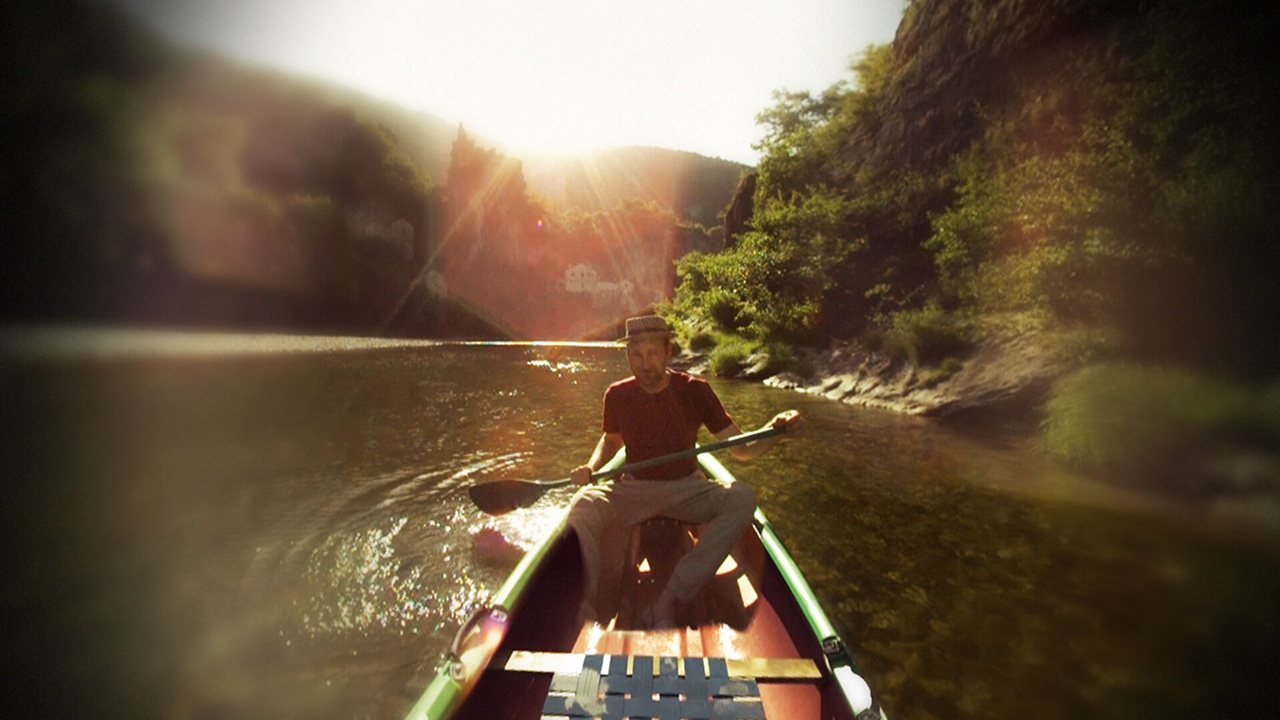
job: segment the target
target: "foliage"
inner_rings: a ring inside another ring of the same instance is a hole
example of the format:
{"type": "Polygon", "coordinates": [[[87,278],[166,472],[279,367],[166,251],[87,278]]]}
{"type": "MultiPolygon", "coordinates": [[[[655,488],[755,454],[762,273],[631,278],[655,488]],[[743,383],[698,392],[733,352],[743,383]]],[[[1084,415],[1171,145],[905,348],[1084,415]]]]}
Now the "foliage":
{"type": "Polygon", "coordinates": [[[854,82],[837,84],[818,95],[802,92],[775,94],[776,105],[757,116],[766,129],[749,228],[728,252],[691,257],[680,265],[676,307],[683,316],[712,320],[720,330],[742,333],[751,339],[814,343],[838,333],[855,334],[867,323],[871,313],[897,309],[916,294],[913,284],[930,268],[921,251],[900,240],[884,241],[894,236],[916,237],[928,224],[921,221],[920,211],[940,189],[936,180],[906,168],[887,169],[857,164],[848,153],[849,136],[862,137],[878,128],[895,69],[895,57],[889,45],[870,46],[853,64],[854,82]]]}
{"type": "Polygon", "coordinates": [[[883,332],[882,345],[885,351],[893,357],[909,360],[913,365],[936,364],[960,354],[969,345],[969,331],[967,323],[955,314],[946,311],[936,304],[929,304],[919,309],[903,309],[891,315],[887,329],[883,332]]]}
{"type": "Polygon", "coordinates": [[[723,340],[712,349],[708,358],[708,366],[713,375],[724,377],[732,377],[737,375],[742,368],[751,353],[751,345],[744,339],[726,336],[723,340]]]}
{"type": "Polygon", "coordinates": [[[757,114],[757,123],[766,127],[765,137],[754,147],[762,153],[759,169],[758,198],[783,198],[795,193],[805,193],[830,183],[839,168],[831,164],[848,135],[866,133],[876,121],[874,114],[882,95],[886,92],[893,67],[893,55],[890,45],[871,45],[853,62],[854,88],[845,82],[837,83],[818,95],[806,91],[774,93],[775,105],[757,114]]]}
{"type": "Polygon", "coordinates": [[[791,372],[803,376],[812,375],[812,366],[794,346],[785,343],[776,342],[767,344],[760,349],[766,360],[761,370],[761,375],[770,376],[785,372],[791,372]]]}
{"type": "Polygon", "coordinates": [[[815,192],[786,202],[775,199],[756,211],[753,230],[743,234],[733,249],[714,254],[692,253],[679,261],[676,272],[681,279],[673,306],[676,316],[692,320],[708,320],[720,331],[739,332],[758,341],[800,339],[815,327],[827,291],[831,288],[833,273],[852,261],[857,245],[848,238],[844,220],[849,210],[847,200],[835,193],[815,192]]]}
{"type": "Polygon", "coordinates": [[[1278,259],[1273,239],[1280,230],[1276,213],[1263,197],[1276,197],[1280,155],[1275,133],[1264,128],[1277,118],[1273,86],[1255,66],[1260,38],[1243,11],[1215,24],[1190,2],[1162,2],[1113,32],[1133,29],[1143,42],[1118,44],[1107,54],[1087,45],[1073,49],[1065,63],[1065,82],[1053,75],[1026,84],[1019,102],[990,124],[982,140],[955,161],[956,201],[932,217],[932,235],[926,243],[934,258],[943,289],[953,298],[980,311],[1032,311],[1065,325],[1084,323],[1119,337],[1130,354],[1219,368],[1268,373],[1244,347],[1257,335],[1276,337],[1280,327],[1262,308],[1276,304],[1260,275],[1278,259]]]}
{"type": "Polygon", "coordinates": [[[60,293],[104,291],[117,279],[127,283],[164,267],[170,259],[149,216],[149,176],[135,160],[139,147],[135,124],[149,99],[139,86],[160,76],[168,49],[150,32],[134,24],[113,8],[66,2],[19,2],[6,4],[0,15],[0,65],[6,78],[0,108],[0,207],[10,239],[0,260],[0,294],[8,311],[20,307],[42,314],[59,309],[52,306],[66,300],[60,293]],[[101,32],[101,42],[87,41],[101,32]]]}
{"type": "Polygon", "coordinates": [[[0,197],[11,234],[24,240],[7,246],[0,276],[7,311],[22,317],[153,319],[183,323],[229,322],[242,304],[275,303],[284,310],[260,313],[314,328],[360,330],[386,309],[370,306],[398,293],[414,271],[401,253],[381,253],[388,245],[367,242],[347,226],[350,215],[370,206],[413,223],[415,240],[426,237],[425,219],[435,207],[430,183],[391,130],[324,92],[167,45],[125,13],[97,2],[59,0],[50,3],[12,2],[4,10],[2,63],[12,82],[0,106],[0,129],[9,140],[0,156],[0,197]]]}
{"type": "Polygon", "coordinates": [[[1280,426],[1267,420],[1272,409],[1245,385],[1235,384],[1187,371],[1120,364],[1087,366],[1057,382],[1047,403],[1042,438],[1047,452],[1064,462],[1090,470],[1137,471],[1173,461],[1211,437],[1227,434],[1260,434],[1280,440],[1280,426]]]}
{"type": "Polygon", "coordinates": [[[1256,348],[1280,342],[1280,308],[1271,278],[1280,259],[1280,215],[1273,208],[1280,191],[1280,99],[1266,69],[1274,64],[1259,7],[1211,8],[1189,0],[1166,0],[1097,12],[1089,2],[1041,8],[1015,3],[969,3],[958,35],[922,25],[939,3],[913,2],[895,45],[870,47],[852,67],[854,78],[820,93],[782,92],[758,119],[765,128],[753,213],[737,246],[721,254],[693,256],[680,264],[676,314],[757,341],[777,338],[812,341],[859,334],[859,318],[872,320],[885,349],[914,363],[940,366],[931,379],[955,373],[970,341],[969,317],[1009,313],[1033,319],[1059,358],[1077,365],[1120,356],[1266,379],[1276,370],[1256,348]],[[970,56],[958,67],[940,67],[955,36],[964,39],[970,56]]]}
{"type": "Polygon", "coordinates": [[[713,348],[717,341],[715,335],[708,331],[690,333],[682,337],[681,344],[693,352],[702,352],[707,351],[713,348]]]}

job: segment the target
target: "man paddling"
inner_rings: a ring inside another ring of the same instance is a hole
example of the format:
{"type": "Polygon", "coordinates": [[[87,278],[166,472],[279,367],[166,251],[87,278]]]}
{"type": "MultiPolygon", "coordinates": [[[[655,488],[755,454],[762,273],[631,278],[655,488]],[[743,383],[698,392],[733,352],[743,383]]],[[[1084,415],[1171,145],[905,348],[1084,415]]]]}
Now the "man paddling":
{"type": "MultiPolygon", "coordinates": [[[[610,385],[604,396],[603,431],[588,463],[574,469],[569,478],[581,486],[571,503],[567,522],[579,537],[584,569],[583,619],[606,622],[615,605],[617,588],[624,568],[626,545],[633,526],[660,515],[684,522],[705,524],[694,549],[679,561],[651,610],[650,622],[656,627],[675,627],[676,604],[688,603],[710,579],[752,519],[756,503],[755,493],[744,483],[725,485],[704,476],[693,457],[651,467],[615,480],[587,486],[591,477],[625,445],[628,462],[636,462],[694,448],[702,425],[719,440],[742,434],[706,381],[667,367],[672,356],[671,329],[663,317],[649,315],[628,319],[623,340],[632,377],[610,385]]],[[[776,436],[729,448],[739,460],[751,460],[774,446],[776,436]]],[[[791,434],[802,428],[802,417],[791,409],[775,416],[765,427],[782,426],[791,434]]]]}

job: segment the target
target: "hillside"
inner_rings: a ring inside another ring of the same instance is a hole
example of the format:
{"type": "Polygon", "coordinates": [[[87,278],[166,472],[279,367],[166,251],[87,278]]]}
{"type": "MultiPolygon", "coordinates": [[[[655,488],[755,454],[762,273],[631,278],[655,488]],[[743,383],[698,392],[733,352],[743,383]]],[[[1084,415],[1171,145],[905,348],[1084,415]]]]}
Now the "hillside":
{"type": "Polygon", "coordinates": [[[1280,318],[1266,269],[1274,266],[1277,213],[1270,208],[1277,182],[1277,90],[1267,71],[1278,54],[1264,33],[1278,12],[1265,3],[1232,3],[1230,10],[1211,10],[1189,1],[1072,0],[1048,5],[1021,0],[918,0],[909,5],[893,44],[870,48],[854,63],[852,80],[819,94],[791,93],[762,115],[769,129],[754,191],[741,201],[751,210],[741,250],[687,266],[689,318],[751,335],[822,343],[888,329],[901,314],[934,305],[944,312],[1027,312],[1060,327],[1076,323],[1116,334],[1115,353],[1195,363],[1238,364],[1242,373],[1267,371],[1248,343],[1280,336],[1280,318]],[[763,262],[776,264],[773,282],[756,290],[718,285],[718,278],[763,262]],[[706,303],[713,295],[728,304],[721,311],[706,303]]]}
{"type": "MultiPolygon", "coordinates": [[[[0,115],[0,129],[9,140],[0,156],[0,196],[11,237],[0,258],[0,295],[6,321],[73,320],[366,334],[538,336],[538,323],[516,323],[496,312],[511,305],[447,292],[432,280],[450,222],[462,217],[467,199],[447,197],[459,126],[349,90],[174,46],[118,10],[77,0],[7,5],[0,56],[13,82],[0,115]]],[[[650,204],[671,215],[666,231],[679,247],[708,247],[707,230],[681,231],[678,224],[711,222],[733,193],[732,181],[707,179],[738,174],[738,166],[672,151],[612,154],[617,162],[635,161],[634,173],[616,165],[594,179],[595,202],[570,209],[540,197],[532,201],[547,227],[587,227],[560,234],[592,243],[589,225],[603,223],[624,203],[650,204]]],[[[480,247],[536,240],[511,226],[493,226],[494,237],[482,226],[473,238],[480,247]]],[[[532,208],[522,179],[508,209],[486,204],[485,214],[513,218],[532,208]]],[[[576,320],[551,325],[560,332],[613,322],[601,305],[576,320]]],[[[578,179],[565,159],[539,176],[552,187],[573,187],[578,179]]],[[[545,292],[564,280],[547,266],[541,276],[545,292]]],[[[568,257],[609,257],[568,243],[568,257]]],[[[670,266],[670,249],[663,243],[651,261],[670,266]]]]}
{"type": "Polygon", "coordinates": [[[529,158],[525,160],[525,173],[530,189],[557,204],[593,212],[614,208],[625,200],[634,199],[672,209],[681,219],[710,228],[722,224],[721,216],[734,192],[740,177],[749,168],[738,163],[710,158],[693,153],[656,148],[630,147],[599,151],[580,158],[529,158]]]}
{"type": "Polygon", "coordinates": [[[789,93],[762,114],[767,128],[760,168],[737,198],[731,250],[685,258],[670,315],[681,324],[688,347],[718,346],[710,365],[728,374],[754,364],[754,374],[777,372],[788,358],[818,353],[810,368],[827,368],[831,378],[794,376],[784,381],[848,399],[941,413],[1012,403],[1044,428],[1046,446],[1065,460],[1133,478],[1160,474],[1205,446],[1280,445],[1280,409],[1274,348],[1280,345],[1280,297],[1273,275],[1280,258],[1280,86],[1272,78],[1278,52],[1270,36],[1280,13],[1270,2],[1211,4],[1187,0],[1064,0],[916,0],[908,5],[893,43],[869,48],[851,66],[851,79],[820,93],[789,93]],[[746,360],[757,349],[773,351],[774,361],[746,360]]]}

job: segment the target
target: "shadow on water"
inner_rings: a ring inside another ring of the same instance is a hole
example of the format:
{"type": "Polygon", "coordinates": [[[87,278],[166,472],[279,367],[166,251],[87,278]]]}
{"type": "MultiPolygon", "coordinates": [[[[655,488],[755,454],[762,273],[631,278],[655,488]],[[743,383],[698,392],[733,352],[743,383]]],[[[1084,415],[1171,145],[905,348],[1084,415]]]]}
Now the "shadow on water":
{"type": "MultiPolygon", "coordinates": [[[[328,344],[296,339],[298,350],[9,358],[0,377],[6,486],[3,673],[17,689],[8,705],[25,716],[354,718],[402,716],[427,682],[455,629],[500,583],[510,565],[476,556],[470,537],[488,528],[525,547],[551,526],[569,491],[552,492],[533,509],[489,519],[468,504],[462,487],[493,476],[559,477],[588,454],[598,433],[601,393],[626,367],[618,352],[599,348],[328,344]]],[[[809,419],[808,433],[753,464],[727,463],[752,486],[889,709],[896,718],[1255,716],[1277,704],[1274,675],[1280,629],[1280,561],[1274,544],[1208,530],[1187,514],[1063,474],[1024,449],[968,437],[916,418],[863,410],[749,384],[716,381],[726,405],[746,429],[786,407],[800,407],[809,419]]]]}

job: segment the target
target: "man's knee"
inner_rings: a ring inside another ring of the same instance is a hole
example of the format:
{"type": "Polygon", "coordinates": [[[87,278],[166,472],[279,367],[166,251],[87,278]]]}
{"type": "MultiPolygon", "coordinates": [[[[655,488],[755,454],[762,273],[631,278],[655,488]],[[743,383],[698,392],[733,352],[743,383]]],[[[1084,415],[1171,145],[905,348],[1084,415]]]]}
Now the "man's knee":
{"type": "Polygon", "coordinates": [[[737,514],[752,516],[757,505],[757,497],[753,489],[747,484],[740,482],[734,482],[728,489],[727,505],[737,514]]]}
{"type": "Polygon", "coordinates": [[[570,526],[578,529],[589,528],[600,528],[606,526],[613,521],[613,510],[606,493],[602,492],[598,487],[588,486],[580,489],[571,500],[568,511],[567,521],[570,526]]]}

